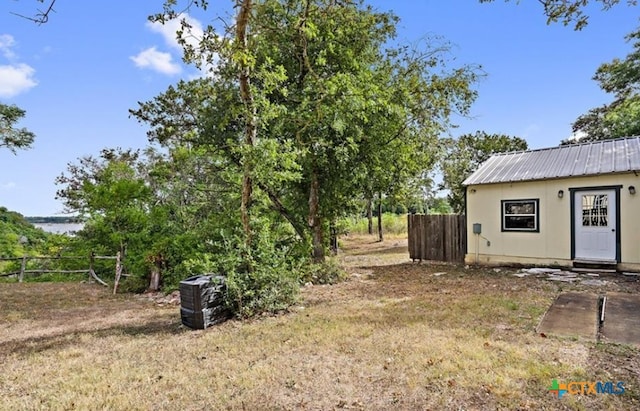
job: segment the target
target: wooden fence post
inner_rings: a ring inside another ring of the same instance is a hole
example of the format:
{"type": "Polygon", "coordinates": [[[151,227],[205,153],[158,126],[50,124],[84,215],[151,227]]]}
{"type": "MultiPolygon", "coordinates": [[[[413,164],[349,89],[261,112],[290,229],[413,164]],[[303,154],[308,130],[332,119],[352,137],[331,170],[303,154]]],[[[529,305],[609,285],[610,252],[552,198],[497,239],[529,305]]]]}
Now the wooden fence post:
{"type": "Polygon", "coordinates": [[[23,256],[22,260],[20,273],[19,276],[19,280],[20,284],[22,281],[23,283],[24,273],[26,269],[27,257],[25,256],[23,256]]]}
{"type": "Polygon", "coordinates": [[[90,281],[92,278],[92,274],[94,271],[95,253],[96,252],[91,251],[90,254],[90,262],[89,273],[90,281]]]}
{"type": "Polygon", "coordinates": [[[117,291],[117,289],[121,276],[122,272],[121,257],[121,253],[117,251],[116,258],[115,278],[114,285],[113,294],[115,295],[117,291]]]}
{"type": "Polygon", "coordinates": [[[94,270],[94,264],[96,256],[95,257],[95,252],[92,251],[90,255],[90,265],[89,274],[91,278],[92,278],[99,283],[105,286],[109,285],[98,277],[94,270]]]}

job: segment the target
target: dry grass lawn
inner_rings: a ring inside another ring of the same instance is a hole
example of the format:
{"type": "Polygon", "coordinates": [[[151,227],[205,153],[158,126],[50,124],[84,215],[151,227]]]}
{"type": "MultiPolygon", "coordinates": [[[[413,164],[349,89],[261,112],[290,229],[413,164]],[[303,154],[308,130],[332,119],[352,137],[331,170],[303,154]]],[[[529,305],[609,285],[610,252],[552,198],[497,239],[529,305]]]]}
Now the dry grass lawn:
{"type": "MultiPolygon", "coordinates": [[[[107,290],[91,284],[49,283],[0,284],[0,409],[14,410],[51,409],[183,410],[262,409],[356,410],[489,409],[640,409],[640,349],[573,339],[543,338],[534,331],[543,314],[560,291],[581,289],[578,285],[552,283],[539,278],[515,278],[510,270],[482,270],[409,262],[405,239],[391,239],[382,244],[369,237],[344,238],[341,261],[352,275],[349,281],[337,285],[304,287],[301,302],[288,313],[243,322],[231,321],[200,332],[181,327],[178,305],[159,305],[147,298],[123,295],[111,296],[107,290]],[[623,381],[627,391],[622,395],[566,395],[559,401],[547,391],[552,381],[623,381]]],[[[640,291],[639,283],[619,280],[589,291],[640,291]]]]}

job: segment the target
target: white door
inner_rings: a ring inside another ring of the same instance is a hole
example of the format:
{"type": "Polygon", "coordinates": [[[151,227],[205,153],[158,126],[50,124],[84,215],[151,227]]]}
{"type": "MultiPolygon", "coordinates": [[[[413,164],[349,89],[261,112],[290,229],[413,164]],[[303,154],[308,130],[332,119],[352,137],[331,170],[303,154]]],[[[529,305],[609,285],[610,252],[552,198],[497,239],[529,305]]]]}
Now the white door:
{"type": "Polygon", "coordinates": [[[574,191],[575,199],[575,259],[584,260],[616,261],[616,255],[616,215],[615,190],[595,190],[593,191],[574,191]]]}

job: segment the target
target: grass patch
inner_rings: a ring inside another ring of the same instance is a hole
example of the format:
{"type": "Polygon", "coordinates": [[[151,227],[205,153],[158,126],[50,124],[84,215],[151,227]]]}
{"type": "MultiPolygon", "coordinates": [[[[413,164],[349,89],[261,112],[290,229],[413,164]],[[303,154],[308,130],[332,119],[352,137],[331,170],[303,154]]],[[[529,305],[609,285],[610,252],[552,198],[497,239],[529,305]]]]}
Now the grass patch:
{"type": "Polygon", "coordinates": [[[631,347],[541,337],[534,332],[543,313],[557,295],[557,286],[536,278],[515,278],[506,270],[497,275],[491,270],[467,270],[454,266],[402,263],[408,258],[403,251],[365,255],[362,250],[381,250],[367,239],[346,239],[341,261],[352,276],[349,281],[303,288],[301,302],[286,315],[266,316],[246,321],[231,321],[204,331],[189,331],[180,325],[178,306],[161,306],[141,297],[109,294],[108,290],[89,284],[58,283],[0,284],[0,409],[374,409],[638,409],[639,349],[631,347]],[[625,380],[629,393],[621,396],[567,396],[560,401],[547,392],[551,381],[594,380],[625,380]]]}

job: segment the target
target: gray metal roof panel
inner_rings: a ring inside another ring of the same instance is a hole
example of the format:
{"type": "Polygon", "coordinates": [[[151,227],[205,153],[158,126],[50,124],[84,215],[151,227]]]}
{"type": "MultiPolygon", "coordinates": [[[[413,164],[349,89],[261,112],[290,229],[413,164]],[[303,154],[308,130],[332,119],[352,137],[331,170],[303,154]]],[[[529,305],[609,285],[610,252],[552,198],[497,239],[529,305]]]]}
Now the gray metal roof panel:
{"type": "Polygon", "coordinates": [[[569,176],[575,174],[576,165],[579,153],[579,150],[563,150],[567,155],[566,161],[558,171],[555,177],[569,176]]]}
{"type": "MultiPolygon", "coordinates": [[[[614,156],[614,167],[623,168],[630,170],[632,169],[631,160],[628,154],[629,151],[634,149],[632,141],[622,141],[620,146],[616,148],[614,156]]],[[[636,151],[640,151],[640,148],[636,147],[636,151]]],[[[638,159],[638,166],[640,166],[640,159],[638,159]]]]}
{"type": "Polygon", "coordinates": [[[590,153],[590,144],[588,145],[584,145],[576,147],[578,151],[578,155],[576,159],[574,164],[575,168],[574,169],[574,173],[568,175],[584,175],[586,171],[586,166],[588,162],[590,153]]]}
{"type": "Polygon", "coordinates": [[[637,156],[633,156],[629,153],[636,153],[640,152],[640,138],[636,138],[636,139],[626,142],[627,147],[626,154],[626,158],[628,162],[628,171],[636,170],[640,170],[640,156],[636,155],[637,156]]]}
{"type": "Polygon", "coordinates": [[[611,147],[605,146],[601,152],[601,162],[600,173],[612,173],[615,169],[616,159],[618,151],[619,153],[619,148],[617,144],[613,144],[609,146],[611,147]]]}
{"type": "Polygon", "coordinates": [[[486,161],[470,176],[462,184],[467,185],[536,180],[636,171],[640,171],[640,137],[631,137],[622,139],[608,140],[542,149],[498,154],[493,155],[486,161]]]}

